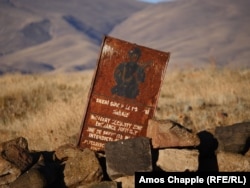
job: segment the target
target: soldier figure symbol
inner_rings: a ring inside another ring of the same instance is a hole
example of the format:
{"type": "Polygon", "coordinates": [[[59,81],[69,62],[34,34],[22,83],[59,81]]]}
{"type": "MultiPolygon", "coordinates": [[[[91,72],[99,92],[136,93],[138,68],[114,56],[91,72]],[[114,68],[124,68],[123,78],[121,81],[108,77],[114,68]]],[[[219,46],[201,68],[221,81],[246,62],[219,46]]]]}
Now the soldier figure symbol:
{"type": "Polygon", "coordinates": [[[117,84],[111,90],[112,94],[116,94],[116,95],[128,98],[133,99],[137,97],[139,93],[139,89],[138,87],[140,83],[144,82],[145,78],[145,69],[148,64],[143,66],[144,65],[139,64],[138,61],[141,56],[141,51],[140,49],[136,47],[131,50],[128,51],[129,61],[120,63],[116,68],[114,74],[114,78],[117,84]]]}

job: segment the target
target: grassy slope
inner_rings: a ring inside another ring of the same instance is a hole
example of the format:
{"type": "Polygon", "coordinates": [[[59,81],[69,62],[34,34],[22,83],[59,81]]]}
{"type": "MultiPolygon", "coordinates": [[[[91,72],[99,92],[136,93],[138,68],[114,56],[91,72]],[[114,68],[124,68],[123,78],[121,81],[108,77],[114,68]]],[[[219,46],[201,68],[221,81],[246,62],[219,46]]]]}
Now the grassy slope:
{"type": "MultiPolygon", "coordinates": [[[[0,77],[0,88],[6,88],[0,92],[0,142],[7,140],[16,136],[24,136],[29,140],[30,148],[40,150],[52,150],[65,143],[69,143],[76,144],[78,135],[80,133],[81,123],[87,102],[88,94],[93,74],[93,71],[79,73],[36,75],[7,75],[0,77]]],[[[172,119],[191,129],[196,132],[204,130],[212,130],[216,126],[224,126],[245,121],[250,121],[250,89],[249,85],[250,81],[250,70],[233,71],[225,69],[221,70],[211,67],[210,69],[202,70],[191,70],[182,72],[176,71],[167,71],[162,87],[157,109],[155,115],[159,119],[172,119]]]]}

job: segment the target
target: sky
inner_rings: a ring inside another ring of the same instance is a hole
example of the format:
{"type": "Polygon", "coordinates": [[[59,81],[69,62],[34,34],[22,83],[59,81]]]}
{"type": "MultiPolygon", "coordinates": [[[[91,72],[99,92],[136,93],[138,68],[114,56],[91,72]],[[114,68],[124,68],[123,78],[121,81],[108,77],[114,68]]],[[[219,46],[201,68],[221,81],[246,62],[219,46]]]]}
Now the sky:
{"type": "Polygon", "coordinates": [[[142,1],[150,3],[156,3],[166,1],[172,1],[170,0],[139,0],[142,1]]]}

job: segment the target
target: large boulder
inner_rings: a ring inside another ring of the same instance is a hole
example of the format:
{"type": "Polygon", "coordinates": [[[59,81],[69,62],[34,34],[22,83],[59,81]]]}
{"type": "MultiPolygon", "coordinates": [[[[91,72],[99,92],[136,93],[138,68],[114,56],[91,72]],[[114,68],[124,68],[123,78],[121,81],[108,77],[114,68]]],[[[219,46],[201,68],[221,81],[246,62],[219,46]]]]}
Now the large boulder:
{"type": "Polygon", "coordinates": [[[80,149],[74,146],[66,144],[61,146],[55,150],[55,156],[58,160],[63,161],[64,168],[63,172],[65,185],[68,187],[76,185],[87,184],[101,181],[103,177],[103,171],[95,152],[87,148],[83,150],[80,149]]]}
{"type": "Polygon", "coordinates": [[[250,122],[243,122],[241,123],[237,123],[232,125],[226,126],[217,127],[215,128],[215,132],[214,134],[218,141],[218,150],[221,151],[230,152],[235,153],[244,154],[249,150],[250,146],[250,122]]]}
{"type": "Polygon", "coordinates": [[[1,187],[10,183],[16,180],[21,174],[22,173],[21,170],[14,165],[10,162],[6,160],[0,155],[0,187],[1,187]]]}
{"type": "Polygon", "coordinates": [[[179,124],[178,123],[171,120],[164,120],[150,119],[148,122],[148,126],[146,136],[152,139],[152,142],[153,148],[159,148],[180,147],[185,147],[196,146],[200,144],[200,141],[198,136],[190,130],[179,124]]]}
{"type": "Polygon", "coordinates": [[[106,164],[107,168],[107,172],[109,176],[112,180],[125,176],[133,176],[136,171],[145,172],[149,172],[153,170],[152,163],[151,146],[150,139],[145,137],[137,137],[135,138],[129,139],[116,141],[112,142],[108,142],[105,144],[106,164]]]}
{"type": "Polygon", "coordinates": [[[217,153],[217,157],[218,169],[220,172],[250,172],[250,157],[248,156],[243,156],[243,155],[230,152],[227,152],[221,151],[217,153]]]}
{"type": "Polygon", "coordinates": [[[46,158],[45,160],[44,157],[42,153],[39,153],[40,156],[37,162],[30,168],[24,173],[16,179],[16,180],[9,184],[9,188],[32,188],[37,187],[35,188],[53,187],[57,187],[63,184],[58,184],[61,183],[62,176],[60,176],[60,165],[57,163],[53,161],[48,162],[46,158]]]}
{"type": "Polygon", "coordinates": [[[163,171],[170,172],[182,172],[189,171],[194,172],[198,170],[199,164],[199,154],[198,150],[178,149],[161,149],[163,150],[159,150],[159,156],[157,162],[157,166],[159,166],[163,171]]]}
{"type": "Polygon", "coordinates": [[[10,183],[14,181],[25,171],[32,166],[33,162],[33,157],[30,153],[29,149],[28,148],[28,142],[25,138],[21,137],[20,137],[7,141],[0,144],[0,185],[2,185],[10,183]]]}

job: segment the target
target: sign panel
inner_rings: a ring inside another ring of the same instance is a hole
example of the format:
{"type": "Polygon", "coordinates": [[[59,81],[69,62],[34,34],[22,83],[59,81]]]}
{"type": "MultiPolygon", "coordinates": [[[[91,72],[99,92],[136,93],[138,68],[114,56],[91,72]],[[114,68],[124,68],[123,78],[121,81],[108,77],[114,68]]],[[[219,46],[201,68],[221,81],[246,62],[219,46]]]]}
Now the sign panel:
{"type": "Polygon", "coordinates": [[[152,118],[154,114],[161,85],[170,56],[170,52],[163,52],[111,37],[105,36],[102,44],[100,56],[90,90],[88,102],[82,124],[81,132],[78,143],[78,147],[83,148],[89,148],[95,151],[103,151],[106,142],[114,141],[131,138],[138,136],[145,136],[146,134],[148,120],[152,118]]]}

